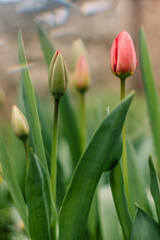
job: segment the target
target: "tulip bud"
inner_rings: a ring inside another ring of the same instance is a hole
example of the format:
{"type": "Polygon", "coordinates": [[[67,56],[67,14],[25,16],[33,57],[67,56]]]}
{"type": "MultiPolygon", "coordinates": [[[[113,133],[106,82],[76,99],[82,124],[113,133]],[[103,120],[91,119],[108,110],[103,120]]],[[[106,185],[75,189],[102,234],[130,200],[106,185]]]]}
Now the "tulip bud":
{"type": "Polygon", "coordinates": [[[111,48],[110,59],[110,63],[112,72],[117,76],[122,79],[124,79],[128,77],[133,74],[137,66],[137,61],[135,49],[133,42],[130,36],[126,31],[123,31],[119,33],[119,34],[115,39],[113,43],[111,48]]]}
{"type": "Polygon", "coordinates": [[[28,138],[29,132],[29,126],[27,121],[24,115],[23,114],[15,104],[12,108],[12,125],[15,135],[23,141],[24,141],[28,138]]]}
{"type": "Polygon", "coordinates": [[[64,59],[60,51],[56,51],[56,52],[53,57],[51,61],[49,72],[49,80],[48,78],[49,85],[51,92],[56,99],[59,99],[65,93],[68,80],[68,76],[67,69],[64,59]]]}
{"type": "Polygon", "coordinates": [[[0,107],[2,107],[5,103],[6,97],[3,89],[0,87],[0,107]]]}
{"type": "Polygon", "coordinates": [[[90,85],[90,76],[88,64],[85,57],[83,56],[81,56],[78,61],[77,64],[74,77],[74,81],[75,87],[76,87],[78,91],[83,92],[85,92],[88,88],[90,85]]]}
{"type": "Polygon", "coordinates": [[[81,56],[85,56],[87,59],[87,51],[83,42],[82,39],[78,39],[74,41],[72,45],[71,58],[71,70],[74,72],[78,61],[80,57],[81,56]]]}

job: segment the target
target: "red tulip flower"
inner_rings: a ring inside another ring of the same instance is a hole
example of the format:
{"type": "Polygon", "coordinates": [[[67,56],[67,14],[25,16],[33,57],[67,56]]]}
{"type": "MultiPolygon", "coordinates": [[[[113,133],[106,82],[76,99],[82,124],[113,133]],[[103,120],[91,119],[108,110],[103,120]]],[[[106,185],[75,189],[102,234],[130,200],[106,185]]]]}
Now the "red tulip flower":
{"type": "Polygon", "coordinates": [[[123,31],[119,33],[119,34],[115,39],[113,43],[111,48],[110,59],[111,69],[114,74],[122,79],[124,79],[132,75],[134,72],[137,66],[137,61],[135,49],[132,39],[129,34],[125,31],[123,31]]]}

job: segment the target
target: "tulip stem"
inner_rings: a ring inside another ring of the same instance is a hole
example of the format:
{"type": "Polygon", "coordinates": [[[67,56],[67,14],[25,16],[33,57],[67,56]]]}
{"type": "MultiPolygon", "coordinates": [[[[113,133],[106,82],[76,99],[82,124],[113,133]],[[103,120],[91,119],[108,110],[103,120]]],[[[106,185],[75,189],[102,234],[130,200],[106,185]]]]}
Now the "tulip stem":
{"type": "Polygon", "coordinates": [[[29,166],[29,152],[28,143],[27,139],[23,141],[24,148],[25,152],[26,160],[26,177],[27,177],[29,166]]]}
{"type": "Polygon", "coordinates": [[[24,141],[23,141],[25,152],[27,165],[29,162],[29,154],[28,145],[28,141],[26,140],[24,141]]]}
{"type": "Polygon", "coordinates": [[[82,152],[84,151],[86,142],[86,123],[85,108],[85,92],[81,92],[80,95],[80,107],[81,119],[80,117],[81,121],[81,148],[82,152]]]}
{"type": "MultiPolygon", "coordinates": [[[[58,136],[58,119],[59,103],[59,99],[56,99],[55,97],[54,115],[53,128],[52,149],[51,156],[51,176],[52,194],[55,205],[56,207],[56,187],[57,169],[57,154],[58,136]]],[[[57,238],[57,222],[55,219],[55,223],[54,221],[52,229],[53,235],[53,239],[56,240],[57,238]]]]}
{"type": "MultiPolygon", "coordinates": [[[[128,205],[130,206],[129,196],[129,192],[128,177],[127,159],[127,155],[126,138],[126,127],[125,123],[124,123],[122,131],[122,138],[123,144],[122,161],[122,167],[123,171],[124,183],[125,189],[128,205]]],[[[125,79],[121,79],[121,99],[122,101],[125,97],[125,79]]]]}

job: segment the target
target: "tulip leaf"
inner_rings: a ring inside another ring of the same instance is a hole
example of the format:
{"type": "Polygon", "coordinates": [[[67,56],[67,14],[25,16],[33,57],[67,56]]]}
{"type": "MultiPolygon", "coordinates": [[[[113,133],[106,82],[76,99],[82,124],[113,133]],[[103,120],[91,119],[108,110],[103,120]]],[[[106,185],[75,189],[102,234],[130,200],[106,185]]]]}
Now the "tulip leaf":
{"type": "Polygon", "coordinates": [[[143,210],[142,209],[138,207],[138,209],[132,228],[130,240],[152,240],[150,239],[159,240],[160,238],[160,225],[149,215],[143,210]]]}
{"type": "MultiPolygon", "coordinates": [[[[19,62],[21,67],[22,83],[22,91],[24,91],[25,102],[25,108],[27,115],[30,129],[30,133],[33,147],[36,154],[44,170],[48,180],[50,188],[50,194],[51,192],[51,188],[50,177],[48,169],[46,157],[43,142],[40,123],[38,113],[36,101],[36,98],[34,89],[30,79],[27,62],[24,48],[22,35],[21,31],[19,31],[18,38],[18,52],[19,62]]],[[[51,205],[52,214],[52,218],[56,218],[56,211],[55,206],[53,200],[52,203],[52,207],[51,205]]]]}
{"type": "Polygon", "coordinates": [[[139,161],[138,163],[137,155],[133,146],[131,142],[129,141],[127,141],[127,150],[128,168],[128,173],[129,187],[129,194],[130,204],[129,208],[131,215],[132,219],[134,219],[136,212],[135,206],[135,202],[142,206],[150,215],[151,213],[150,207],[149,205],[146,191],[143,176],[141,175],[143,175],[140,170],[139,161]]]}
{"type": "Polygon", "coordinates": [[[1,132],[0,134],[0,160],[5,178],[7,182],[10,193],[13,199],[15,205],[21,217],[26,229],[27,232],[28,230],[27,211],[27,208],[21,191],[15,173],[12,168],[11,160],[8,154],[3,138],[1,132]]]}
{"type": "Polygon", "coordinates": [[[153,157],[149,156],[149,162],[150,178],[150,187],[152,196],[154,200],[155,205],[158,219],[158,220],[160,224],[160,192],[158,180],[156,173],[156,171],[153,163],[152,158],[153,157]]]}
{"type": "Polygon", "coordinates": [[[115,206],[117,213],[122,229],[124,237],[125,240],[129,239],[131,229],[132,225],[131,217],[129,211],[127,203],[127,201],[125,193],[123,177],[121,167],[119,162],[111,172],[110,175],[110,184],[114,201],[115,206]]]}
{"type": "Polygon", "coordinates": [[[148,111],[150,119],[150,124],[152,132],[154,143],[155,150],[157,154],[159,165],[160,167],[160,140],[159,142],[160,136],[160,124],[159,126],[160,121],[160,117],[159,100],[158,100],[156,88],[151,64],[149,55],[148,46],[144,30],[141,27],[140,32],[140,44],[139,42],[140,50],[140,58],[141,68],[143,80],[144,88],[147,101],[148,111]]]}
{"type": "Polygon", "coordinates": [[[29,122],[30,132],[33,140],[33,144],[35,152],[39,159],[47,175],[49,175],[48,170],[46,158],[44,149],[41,131],[40,123],[38,115],[37,107],[36,102],[35,92],[32,85],[29,74],[28,69],[27,62],[25,54],[22,36],[21,31],[19,31],[18,38],[18,53],[19,61],[21,69],[22,80],[23,82],[26,100],[26,104],[28,120],[29,122]]]}
{"type": "Polygon", "coordinates": [[[105,240],[118,240],[116,239],[122,240],[122,233],[120,227],[120,225],[117,218],[117,215],[113,201],[111,190],[109,186],[110,185],[103,187],[102,187],[99,189],[98,194],[98,207],[100,223],[100,227],[102,235],[102,239],[105,240]]]}
{"type": "Polygon", "coordinates": [[[68,92],[66,92],[62,99],[60,104],[61,122],[60,126],[62,129],[63,134],[67,141],[68,142],[72,157],[72,168],[74,169],[76,165],[81,154],[80,135],[79,127],[78,126],[78,122],[73,108],[70,101],[68,92]]]}
{"type": "Polygon", "coordinates": [[[45,240],[43,239],[51,240],[50,221],[50,193],[48,183],[45,172],[41,166],[37,157],[34,153],[31,153],[30,158],[29,167],[27,176],[26,187],[26,196],[28,208],[28,217],[29,229],[30,235],[32,240],[45,240]]]}
{"type": "MultiPolygon", "coordinates": [[[[60,112],[61,118],[60,129],[62,129],[64,135],[69,145],[72,157],[72,162],[73,168],[75,167],[81,154],[81,148],[79,143],[80,141],[80,133],[75,113],[72,105],[70,101],[68,93],[66,92],[64,96],[62,98],[60,102],[60,112]]],[[[38,31],[41,44],[44,56],[48,68],[49,70],[50,63],[55,51],[53,46],[49,38],[46,33],[39,24],[36,24],[38,31]]]]}
{"type": "Polygon", "coordinates": [[[41,26],[41,25],[37,23],[36,25],[40,41],[44,56],[47,67],[49,68],[51,60],[55,52],[55,50],[52,43],[51,42],[45,31],[41,26]]]}
{"type": "Polygon", "coordinates": [[[133,96],[133,94],[131,94],[114,109],[102,122],[97,130],[91,139],[81,158],[78,163],[62,205],[60,212],[59,235],[59,240],[64,240],[68,239],[73,240],[82,240],[84,232],[89,211],[94,194],[98,183],[101,176],[104,171],[109,170],[113,167],[113,161],[112,157],[121,134],[122,129],[125,118],[126,115],[133,96]]]}

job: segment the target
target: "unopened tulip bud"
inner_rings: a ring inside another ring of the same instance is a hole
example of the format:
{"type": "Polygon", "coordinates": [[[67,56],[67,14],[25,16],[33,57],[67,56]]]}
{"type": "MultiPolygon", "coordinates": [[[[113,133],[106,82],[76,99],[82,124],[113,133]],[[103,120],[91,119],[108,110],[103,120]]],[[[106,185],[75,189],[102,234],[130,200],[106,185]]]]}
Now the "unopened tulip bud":
{"type": "Polygon", "coordinates": [[[90,74],[88,64],[85,57],[83,56],[81,56],[78,61],[77,64],[74,77],[74,84],[77,90],[81,92],[84,92],[89,88],[90,84],[90,74]]]}
{"type": "Polygon", "coordinates": [[[82,56],[88,57],[87,56],[87,51],[83,42],[82,39],[78,39],[74,41],[72,45],[71,62],[71,70],[74,72],[78,61],[81,55],[82,56]]]}
{"type": "Polygon", "coordinates": [[[0,87],[0,107],[2,107],[5,103],[6,97],[3,89],[0,87]]]}
{"type": "Polygon", "coordinates": [[[51,61],[49,72],[49,80],[48,78],[49,85],[51,92],[56,99],[58,99],[62,96],[63,96],[66,90],[67,85],[68,81],[68,77],[67,68],[63,57],[60,51],[56,51],[56,52],[53,57],[51,61]]]}
{"type": "Polygon", "coordinates": [[[137,66],[137,61],[135,49],[133,42],[130,36],[126,31],[123,31],[119,33],[119,34],[115,39],[113,43],[111,48],[110,59],[110,63],[112,72],[117,76],[122,79],[124,79],[132,75],[134,72],[137,66]]]}
{"type": "Polygon", "coordinates": [[[24,141],[28,138],[29,134],[29,126],[27,121],[24,115],[23,114],[15,104],[12,108],[12,125],[15,135],[23,141],[24,141]]]}

